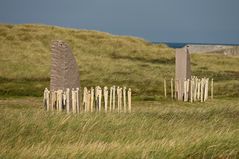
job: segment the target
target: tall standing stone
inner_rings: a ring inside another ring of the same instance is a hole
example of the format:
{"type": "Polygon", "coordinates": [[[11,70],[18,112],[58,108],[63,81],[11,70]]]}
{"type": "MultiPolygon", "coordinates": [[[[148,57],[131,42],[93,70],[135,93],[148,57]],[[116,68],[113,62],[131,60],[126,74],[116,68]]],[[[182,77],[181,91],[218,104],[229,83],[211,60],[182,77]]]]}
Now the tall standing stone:
{"type": "Polygon", "coordinates": [[[183,99],[183,95],[184,89],[182,86],[183,86],[183,81],[186,79],[190,79],[191,75],[191,69],[190,60],[190,56],[188,46],[187,47],[176,49],[176,76],[176,80],[179,80],[179,84],[180,84],[182,89],[179,90],[178,95],[178,99],[181,100],[183,99]]]}
{"type": "MultiPolygon", "coordinates": [[[[52,43],[51,47],[51,51],[52,61],[51,65],[50,86],[50,90],[52,91],[61,90],[68,91],[68,99],[66,107],[68,113],[70,110],[75,111],[73,106],[72,99],[73,95],[71,91],[68,90],[71,89],[75,89],[80,88],[80,84],[78,66],[70,48],[69,45],[62,41],[58,40],[52,43]]],[[[79,101],[79,93],[76,97],[79,101]]],[[[77,106],[80,107],[80,105],[77,106]]],[[[75,100],[75,95],[74,98],[75,100]]]]}
{"type": "Polygon", "coordinates": [[[52,56],[51,72],[50,79],[50,89],[53,90],[57,90],[59,89],[66,90],[66,88],[71,88],[69,89],[75,88],[80,88],[80,84],[78,66],[70,48],[65,42],[57,40],[53,42],[51,46],[52,56]]]}

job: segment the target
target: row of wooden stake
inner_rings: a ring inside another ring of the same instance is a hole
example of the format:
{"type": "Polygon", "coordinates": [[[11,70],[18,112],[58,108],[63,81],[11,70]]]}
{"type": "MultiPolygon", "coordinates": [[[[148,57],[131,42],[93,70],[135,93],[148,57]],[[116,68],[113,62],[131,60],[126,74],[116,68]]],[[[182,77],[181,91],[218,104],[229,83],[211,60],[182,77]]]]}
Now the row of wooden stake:
{"type": "Polygon", "coordinates": [[[94,88],[90,87],[92,88],[88,89],[85,86],[83,93],[83,106],[85,111],[89,111],[93,112],[94,110],[95,109],[99,111],[102,111],[102,107],[104,110],[104,112],[110,112],[114,111],[123,112],[131,112],[131,91],[130,87],[127,91],[126,87],[121,88],[119,87],[112,86],[108,91],[108,87],[104,87],[102,91],[101,87],[98,86],[94,88]],[[116,98],[117,96],[117,100],[116,102],[116,98]],[[103,100],[103,104],[102,106],[102,102],[103,100]],[[116,103],[117,101],[117,105],[116,103]]]}
{"type": "Polygon", "coordinates": [[[72,113],[89,112],[99,111],[110,112],[131,112],[131,91],[130,87],[127,91],[126,87],[121,88],[119,87],[116,88],[115,86],[111,87],[109,91],[107,87],[103,87],[103,93],[101,87],[98,86],[94,88],[87,89],[87,87],[84,87],[83,94],[83,100],[81,105],[80,98],[79,88],[74,89],[70,90],[68,87],[64,92],[64,90],[50,91],[46,88],[45,87],[44,93],[44,97],[43,101],[45,107],[47,111],[56,110],[61,111],[66,110],[67,113],[74,112],[72,113]],[[116,105],[116,101],[117,99],[117,103],[116,105]]]}
{"type": "MultiPolygon", "coordinates": [[[[208,99],[209,93],[209,78],[204,78],[200,79],[195,76],[192,76],[191,79],[179,80],[170,79],[170,88],[171,98],[173,99],[193,102],[200,101],[200,102],[204,102],[208,99]]],[[[167,97],[167,83],[165,78],[164,81],[164,96],[167,97]]],[[[211,88],[210,95],[211,95],[211,99],[213,99],[213,89],[214,82],[213,84],[213,79],[211,79],[211,85],[210,83],[211,88]]]]}

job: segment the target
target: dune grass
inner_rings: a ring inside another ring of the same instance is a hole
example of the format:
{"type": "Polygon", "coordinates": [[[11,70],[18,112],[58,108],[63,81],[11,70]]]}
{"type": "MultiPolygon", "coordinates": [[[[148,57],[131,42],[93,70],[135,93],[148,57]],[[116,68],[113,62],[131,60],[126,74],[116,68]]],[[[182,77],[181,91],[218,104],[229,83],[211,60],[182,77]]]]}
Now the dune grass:
{"type": "Polygon", "coordinates": [[[141,102],[143,101],[134,102],[133,108],[133,113],[128,114],[106,113],[95,113],[91,114],[85,113],[78,115],[68,115],[64,113],[51,113],[44,111],[41,106],[41,98],[28,98],[26,99],[9,99],[0,101],[0,148],[0,158],[238,158],[239,156],[239,104],[239,100],[223,99],[209,101],[205,104],[199,103],[190,104],[190,103],[162,101],[163,102],[141,102]]]}
{"type": "MultiPolygon", "coordinates": [[[[58,39],[62,39],[69,43],[78,62],[81,78],[81,85],[84,86],[125,85],[132,88],[134,95],[140,98],[155,98],[162,95],[162,86],[163,78],[169,79],[174,77],[175,61],[174,50],[164,45],[156,45],[135,37],[117,36],[95,31],[68,29],[53,26],[35,25],[1,25],[0,26],[0,41],[1,45],[0,50],[0,96],[41,96],[44,88],[49,86],[50,64],[50,44],[52,40],[58,39]]],[[[239,96],[239,72],[238,68],[239,56],[224,56],[220,54],[192,54],[192,63],[193,75],[204,77],[214,78],[216,87],[215,94],[223,96],[239,96]]]]}
{"type": "Polygon", "coordinates": [[[0,31],[0,154],[0,158],[239,158],[239,98],[239,73],[238,66],[239,56],[225,56],[219,53],[203,54],[191,54],[193,76],[214,78],[215,84],[215,100],[209,100],[205,103],[190,103],[178,102],[162,98],[163,92],[162,84],[164,78],[171,79],[174,75],[174,50],[164,45],[156,45],[135,37],[117,36],[95,31],[80,30],[41,25],[12,25],[0,24],[0,31]],[[106,113],[83,113],[79,115],[68,115],[64,113],[54,113],[44,111],[42,105],[42,92],[45,87],[49,87],[50,59],[50,42],[56,39],[63,39],[69,43],[77,60],[80,72],[81,86],[87,86],[124,85],[133,89],[133,113],[128,114],[106,113]]]}

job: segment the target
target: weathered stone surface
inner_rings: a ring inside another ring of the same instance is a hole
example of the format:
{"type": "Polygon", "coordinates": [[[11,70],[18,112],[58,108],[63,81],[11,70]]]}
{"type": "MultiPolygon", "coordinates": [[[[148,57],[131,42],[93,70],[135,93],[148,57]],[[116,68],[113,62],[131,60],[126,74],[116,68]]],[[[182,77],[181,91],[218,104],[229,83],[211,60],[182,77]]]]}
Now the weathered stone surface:
{"type": "Polygon", "coordinates": [[[80,84],[78,66],[70,48],[65,42],[58,40],[53,42],[51,46],[52,56],[51,72],[50,79],[50,90],[57,90],[59,89],[66,90],[66,88],[80,88],[80,84]]]}
{"type": "Polygon", "coordinates": [[[189,51],[187,46],[184,48],[176,49],[176,66],[175,71],[176,69],[176,76],[175,74],[176,80],[179,80],[179,84],[182,86],[178,86],[181,88],[179,92],[178,93],[178,99],[181,100],[183,99],[183,92],[184,90],[183,85],[183,81],[186,79],[190,79],[191,77],[191,71],[190,56],[189,51]]]}

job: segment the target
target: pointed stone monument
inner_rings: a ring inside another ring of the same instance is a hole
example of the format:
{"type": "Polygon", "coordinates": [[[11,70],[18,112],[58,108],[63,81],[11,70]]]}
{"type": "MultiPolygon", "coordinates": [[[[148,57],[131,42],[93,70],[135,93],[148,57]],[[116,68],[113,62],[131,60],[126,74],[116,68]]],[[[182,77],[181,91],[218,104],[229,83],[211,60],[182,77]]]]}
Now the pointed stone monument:
{"type": "Polygon", "coordinates": [[[175,78],[178,82],[179,85],[177,86],[179,87],[178,94],[178,98],[179,100],[183,100],[183,97],[184,87],[183,83],[185,79],[190,79],[191,77],[191,69],[190,58],[189,47],[187,46],[183,48],[180,48],[176,49],[176,66],[175,70],[176,70],[175,78]]]}
{"type": "Polygon", "coordinates": [[[69,45],[62,41],[58,40],[54,41],[51,46],[51,50],[52,54],[51,53],[52,59],[51,67],[50,84],[50,90],[52,91],[61,89],[62,90],[66,90],[66,88],[75,89],[80,87],[80,82],[79,75],[78,66],[70,48],[69,45]]]}

